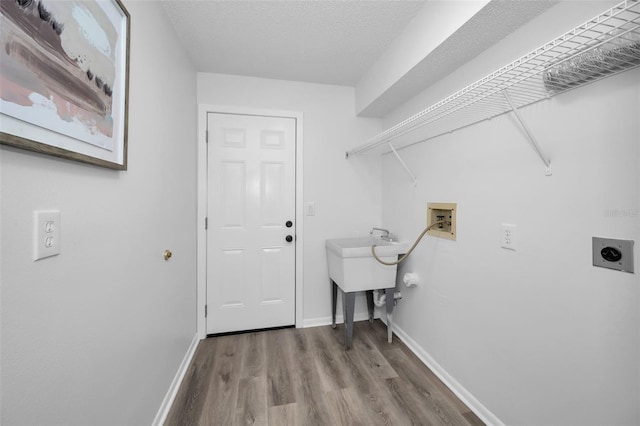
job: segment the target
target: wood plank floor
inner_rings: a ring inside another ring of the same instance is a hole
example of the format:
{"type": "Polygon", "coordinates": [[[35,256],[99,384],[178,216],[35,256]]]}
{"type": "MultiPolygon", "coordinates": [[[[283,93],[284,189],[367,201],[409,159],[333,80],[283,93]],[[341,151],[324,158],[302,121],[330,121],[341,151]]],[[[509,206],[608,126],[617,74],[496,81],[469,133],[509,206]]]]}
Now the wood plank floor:
{"type": "Polygon", "coordinates": [[[166,426],[201,425],[431,425],[475,426],[484,424],[395,336],[392,345],[386,342],[386,326],[377,319],[372,325],[367,321],[354,323],[353,349],[345,351],[343,346],[344,330],[340,324],[335,330],[329,326],[303,329],[286,329],[208,338],[200,343],[165,422],[166,426]]]}

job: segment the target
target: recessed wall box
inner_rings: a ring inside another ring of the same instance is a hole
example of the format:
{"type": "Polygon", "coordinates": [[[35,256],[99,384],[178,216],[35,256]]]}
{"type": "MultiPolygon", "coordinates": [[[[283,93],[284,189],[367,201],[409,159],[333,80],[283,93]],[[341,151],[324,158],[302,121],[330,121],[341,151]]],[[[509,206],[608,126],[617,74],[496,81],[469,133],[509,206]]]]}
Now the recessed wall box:
{"type": "Polygon", "coordinates": [[[427,227],[437,222],[445,222],[434,226],[426,234],[436,237],[448,239],[452,240],[456,240],[456,221],[457,203],[428,203],[427,214],[427,227]]]}

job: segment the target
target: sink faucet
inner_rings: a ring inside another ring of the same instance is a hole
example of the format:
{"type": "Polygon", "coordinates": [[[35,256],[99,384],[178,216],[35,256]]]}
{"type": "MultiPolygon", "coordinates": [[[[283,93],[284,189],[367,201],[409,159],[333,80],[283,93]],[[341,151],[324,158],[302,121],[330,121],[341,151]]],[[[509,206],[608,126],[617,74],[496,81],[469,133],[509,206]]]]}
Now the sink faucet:
{"type": "Polygon", "coordinates": [[[369,234],[373,236],[375,230],[376,231],[380,231],[381,233],[381,238],[384,240],[388,241],[392,241],[392,236],[389,230],[383,228],[373,227],[372,228],[369,234]]]}

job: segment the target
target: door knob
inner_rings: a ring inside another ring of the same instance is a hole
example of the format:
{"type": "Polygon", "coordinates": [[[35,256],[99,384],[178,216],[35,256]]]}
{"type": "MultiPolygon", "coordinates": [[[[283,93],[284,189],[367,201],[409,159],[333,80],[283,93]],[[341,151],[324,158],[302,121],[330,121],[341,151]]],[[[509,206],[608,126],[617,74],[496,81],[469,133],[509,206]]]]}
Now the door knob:
{"type": "Polygon", "coordinates": [[[287,242],[292,242],[293,240],[293,239],[292,235],[287,235],[285,238],[287,242]]]}
{"type": "Polygon", "coordinates": [[[286,225],[287,228],[291,228],[293,224],[292,221],[287,221],[285,225],[286,225]]]}
{"type": "Polygon", "coordinates": [[[169,260],[172,256],[172,252],[169,250],[165,250],[164,253],[164,258],[165,260],[169,260]]]}

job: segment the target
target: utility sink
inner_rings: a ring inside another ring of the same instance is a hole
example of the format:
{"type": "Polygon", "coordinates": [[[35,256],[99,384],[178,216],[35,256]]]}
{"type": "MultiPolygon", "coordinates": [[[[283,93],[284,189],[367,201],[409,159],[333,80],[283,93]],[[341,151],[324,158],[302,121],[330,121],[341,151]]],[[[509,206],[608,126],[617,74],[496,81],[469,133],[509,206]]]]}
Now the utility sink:
{"type": "Polygon", "coordinates": [[[396,261],[399,254],[405,253],[408,248],[408,243],[392,242],[374,237],[362,237],[326,240],[326,244],[329,272],[330,277],[340,288],[344,292],[354,292],[395,287],[397,266],[382,265],[374,259],[371,250],[372,245],[376,245],[376,254],[382,260],[388,262],[396,261]]]}

